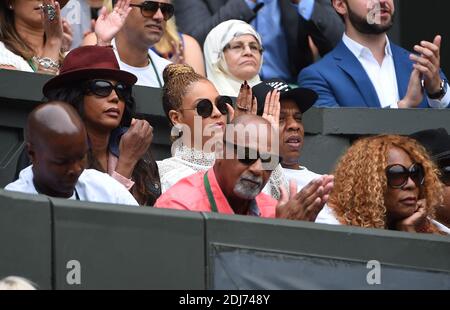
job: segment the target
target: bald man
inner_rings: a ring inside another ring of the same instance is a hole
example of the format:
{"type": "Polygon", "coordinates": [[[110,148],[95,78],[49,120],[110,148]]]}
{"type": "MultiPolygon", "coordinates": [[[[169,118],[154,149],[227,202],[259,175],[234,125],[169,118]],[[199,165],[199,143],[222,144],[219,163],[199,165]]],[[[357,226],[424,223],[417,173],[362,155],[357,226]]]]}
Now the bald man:
{"type": "Polygon", "coordinates": [[[222,157],[216,159],[214,166],[206,172],[200,172],[181,180],[167,191],[157,200],[155,207],[215,213],[249,215],[271,218],[285,218],[289,219],[313,221],[326,202],[333,183],[333,176],[324,176],[312,182],[306,186],[298,193],[294,182],[290,187],[292,194],[288,197],[285,189],[281,189],[282,195],[280,202],[261,192],[270,177],[272,171],[279,163],[277,135],[272,132],[270,123],[263,118],[255,115],[246,114],[235,118],[226,128],[223,142],[222,157]]]}
{"type": "Polygon", "coordinates": [[[85,169],[88,147],[86,130],[82,121],[75,109],[66,103],[58,102],[53,102],[37,106],[28,117],[25,133],[25,140],[27,153],[33,164],[20,172],[18,180],[6,186],[4,190],[16,191],[34,194],[44,194],[49,196],[87,201],[133,205],[138,205],[133,196],[119,183],[108,175],[93,169],[85,169]]]}

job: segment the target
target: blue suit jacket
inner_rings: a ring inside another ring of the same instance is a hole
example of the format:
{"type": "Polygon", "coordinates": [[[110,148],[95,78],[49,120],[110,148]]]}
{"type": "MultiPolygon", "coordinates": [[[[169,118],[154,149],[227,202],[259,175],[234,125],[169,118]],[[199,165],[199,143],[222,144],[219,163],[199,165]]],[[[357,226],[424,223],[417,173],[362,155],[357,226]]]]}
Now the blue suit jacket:
{"type": "MultiPolygon", "coordinates": [[[[342,41],[320,61],[306,68],[299,74],[298,81],[299,86],[309,88],[317,92],[319,97],[314,106],[325,107],[368,107],[379,108],[381,107],[377,93],[366,72],[358,60],[342,41]]],[[[406,94],[411,73],[413,69],[413,63],[409,58],[410,53],[406,50],[391,43],[391,50],[392,50],[399,94],[401,100],[406,94]]],[[[425,96],[419,108],[424,108],[429,107],[428,102],[428,98],[425,96]]],[[[441,71],[441,77],[447,81],[447,80],[441,71]]]]}

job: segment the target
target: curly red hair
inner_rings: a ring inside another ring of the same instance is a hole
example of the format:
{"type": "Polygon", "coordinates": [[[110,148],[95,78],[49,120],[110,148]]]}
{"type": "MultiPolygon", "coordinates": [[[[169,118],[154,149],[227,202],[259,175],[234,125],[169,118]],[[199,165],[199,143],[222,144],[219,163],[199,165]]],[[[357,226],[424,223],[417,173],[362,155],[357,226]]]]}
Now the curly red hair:
{"type": "MultiPolygon", "coordinates": [[[[378,228],[387,229],[386,211],[384,196],[387,189],[387,181],[385,170],[387,163],[388,150],[394,146],[405,151],[414,162],[422,164],[425,172],[425,179],[420,191],[420,199],[426,199],[426,212],[429,217],[434,217],[434,209],[442,203],[442,185],[439,180],[437,169],[424,148],[413,139],[404,136],[392,135],[382,135],[360,139],[350,147],[337,164],[334,175],[335,176],[334,187],[329,199],[329,205],[333,210],[339,221],[343,224],[371,228],[378,228]]],[[[435,227],[427,227],[426,232],[436,232],[435,227]]]]}

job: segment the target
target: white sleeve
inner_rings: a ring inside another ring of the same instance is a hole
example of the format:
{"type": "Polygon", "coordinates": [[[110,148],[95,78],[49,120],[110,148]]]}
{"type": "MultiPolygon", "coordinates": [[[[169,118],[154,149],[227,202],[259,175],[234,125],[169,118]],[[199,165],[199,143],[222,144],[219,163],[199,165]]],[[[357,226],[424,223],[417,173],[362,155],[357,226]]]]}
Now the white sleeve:
{"type": "Polygon", "coordinates": [[[13,53],[5,47],[5,46],[1,41],[0,44],[0,65],[7,66],[11,66],[17,69],[17,70],[24,71],[33,72],[32,68],[29,65],[23,58],[13,53]]]}
{"type": "Polygon", "coordinates": [[[448,83],[447,82],[446,88],[447,86],[447,91],[443,98],[439,100],[436,100],[428,98],[429,105],[430,107],[440,109],[447,108],[450,102],[450,91],[448,83]]]}
{"type": "Polygon", "coordinates": [[[327,205],[325,205],[318,215],[315,221],[315,223],[327,224],[334,225],[342,225],[337,219],[333,212],[333,210],[327,205]]]}

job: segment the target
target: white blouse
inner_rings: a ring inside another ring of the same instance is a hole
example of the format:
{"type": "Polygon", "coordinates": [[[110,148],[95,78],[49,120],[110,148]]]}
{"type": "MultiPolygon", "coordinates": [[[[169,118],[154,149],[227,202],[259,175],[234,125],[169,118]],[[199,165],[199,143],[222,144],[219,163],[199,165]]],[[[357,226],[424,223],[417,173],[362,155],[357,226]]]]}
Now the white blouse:
{"type": "Polygon", "coordinates": [[[8,49],[6,47],[3,42],[0,41],[0,66],[11,66],[16,68],[17,70],[29,72],[34,72],[32,68],[26,60],[20,56],[17,55],[12,52],[8,49]]]}

